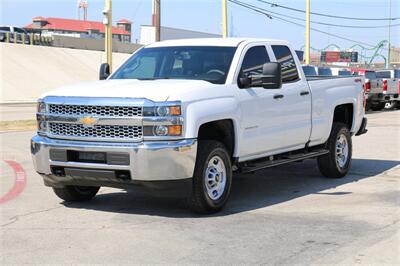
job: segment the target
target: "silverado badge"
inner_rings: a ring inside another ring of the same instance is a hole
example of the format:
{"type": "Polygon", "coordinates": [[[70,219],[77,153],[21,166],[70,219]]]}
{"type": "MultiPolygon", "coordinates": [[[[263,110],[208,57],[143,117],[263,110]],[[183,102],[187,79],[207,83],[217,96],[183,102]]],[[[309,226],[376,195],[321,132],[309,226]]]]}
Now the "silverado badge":
{"type": "Polygon", "coordinates": [[[79,122],[84,126],[82,127],[88,128],[92,128],[97,123],[98,119],[97,118],[86,116],[88,117],[83,117],[79,119],[79,122]]]}

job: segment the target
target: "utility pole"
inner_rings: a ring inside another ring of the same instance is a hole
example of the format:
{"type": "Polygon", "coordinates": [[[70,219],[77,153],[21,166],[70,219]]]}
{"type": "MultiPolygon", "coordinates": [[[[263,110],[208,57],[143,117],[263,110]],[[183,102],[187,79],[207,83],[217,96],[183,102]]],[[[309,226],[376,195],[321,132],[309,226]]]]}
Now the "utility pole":
{"type": "Polygon", "coordinates": [[[109,65],[110,73],[112,73],[112,0],[105,0],[105,7],[103,11],[104,16],[103,23],[105,26],[105,45],[106,61],[109,65]]]}
{"type": "Polygon", "coordinates": [[[161,40],[161,6],[160,1],[162,0],[153,0],[153,11],[152,20],[152,24],[155,28],[155,41],[158,42],[161,40]]]}
{"type": "Polygon", "coordinates": [[[227,0],[222,0],[222,34],[223,38],[227,38],[228,36],[228,29],[227,12],[227,0]]]}
{"type": "Polygon", "coordinates": [[[312,0],[306,0],[306,21],[305,44],[305,64],[310,64],[310,1],[312,0]]]}
{"type": "Polygon", "coordinates": [[[393,1],[389,0],[389,19],[388,36],[388,55],[386,64],[386,68],[390,68],[391,56],[391,18],[392,14],[391,12],[392,2],[393,1]]]}

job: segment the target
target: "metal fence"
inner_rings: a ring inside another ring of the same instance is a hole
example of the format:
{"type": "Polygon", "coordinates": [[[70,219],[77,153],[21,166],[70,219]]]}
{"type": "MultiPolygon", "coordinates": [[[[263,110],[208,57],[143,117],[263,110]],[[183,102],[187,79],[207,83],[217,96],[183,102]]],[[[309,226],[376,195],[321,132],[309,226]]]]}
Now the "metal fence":
{"type": "MultiPolygon", "coordinates": [[[[5,33],[1,33],[0,38],[1,42],[29,45],[34,45],[49,46],[67,48],[100,51],[104,51],[104,39],[79,38],[74,37],[57,35],[47,36],[36,33],[30,33],[26,34],[22,33],[13,33],[7,32],[5,33]]],[[[113,40],[113,52],[126,53],[132,53],[143,46],[138,44],[120,42],[116,40],[113,40]]]]}

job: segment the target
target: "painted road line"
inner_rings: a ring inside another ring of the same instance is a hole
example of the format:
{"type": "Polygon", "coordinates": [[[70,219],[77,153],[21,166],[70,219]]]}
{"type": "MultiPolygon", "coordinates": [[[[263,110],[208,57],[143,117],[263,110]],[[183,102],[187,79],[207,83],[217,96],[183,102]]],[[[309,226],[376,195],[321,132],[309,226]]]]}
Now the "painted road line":
{"type": "Polygon", "coordinates": [[[15,198],[25,189],[26,183],[26,173],[22,166],[16,162],[11,160],[4,160],[13,170],[15,174],[15,181],[14,185],[4,196],[0,197],[0,204],[3,204],[15,198]]]}

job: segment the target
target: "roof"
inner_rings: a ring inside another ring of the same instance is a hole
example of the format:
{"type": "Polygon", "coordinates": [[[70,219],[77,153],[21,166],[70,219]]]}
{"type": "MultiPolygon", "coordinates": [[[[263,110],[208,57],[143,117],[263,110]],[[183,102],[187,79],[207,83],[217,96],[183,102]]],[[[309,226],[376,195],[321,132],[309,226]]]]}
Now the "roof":
{"type": "Polygon", "coordinates": [[[286,41],[267,39],[245,38],[193,38],[195,39],[190,39],[170,40],[158,42],[151,44],[145,47],[154,47],[177,46],[212,46],[233,47],[237,47],[240,43],[245,42],[266,42],[273,43],[289,45],[286,41]]]}
{"type": "MultiPolygon", "coordinates": [[[[105,27],[102,22],[92,21],[76,20],[72,19],[54,18],[50,18],[52,17],[46,18],[39,17],[32,19],[35,21],[39,20],[43,21],[47,21],[47,24],[40,29],[61,30],[79,32],[87,32],[89,29],[94,30],[98,30],[102,33],[106,32],[105,31],[105,27]]],[[[127,35],[131,35],[128,31],[116,27],[112,27],[112,33],[114,34],[127,35]]],[[[24,27],[30,29],[35,28],[32,23],[24,27]]]]}
{"type": "Polygon", "coordinates": [[[132,24],[132,22],[126,19],[122,19],[116,22],[119,24],[132,24]]]}

